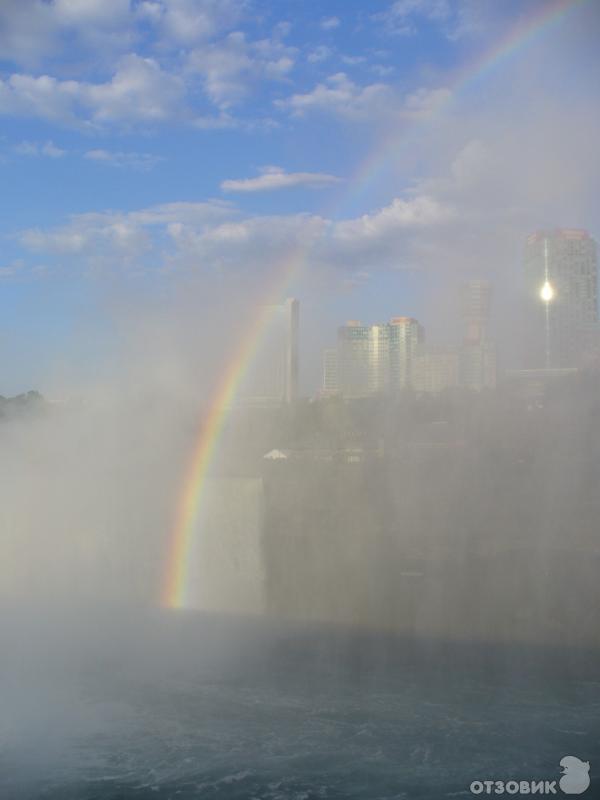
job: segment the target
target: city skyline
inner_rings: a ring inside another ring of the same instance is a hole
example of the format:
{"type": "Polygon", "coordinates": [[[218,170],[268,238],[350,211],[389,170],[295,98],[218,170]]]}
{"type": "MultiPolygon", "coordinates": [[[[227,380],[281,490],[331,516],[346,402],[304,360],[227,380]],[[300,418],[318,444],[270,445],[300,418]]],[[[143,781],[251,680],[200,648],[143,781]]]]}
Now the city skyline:
{"type": "MultiPolygon", "coordinates": [[[[10,1],[0,11],[0,111],[3,123],[0,170],[6,190],[0,216],[1,354],[4,395],[37,388],[51,396],[80,393],[124,360],[135,359],[144,338],[158,350],[151,363],[182,357],[195,322],[200,340],[222,319],[223,299],[263,303],[274,273],[296,258],[295,275],[277,301],[293,294],[313,321],[314,335],[303,340],[303,391],[319,382],[322,340],[345,318],[388,319],[399,313],[421,320],[437,342],[458,317],[448,298],[453,284],[477,275],[494,283],[496,308],[510,309],[520,272],[521,242],[532,229],[583,226],[597,239],[600,211],[594,137],[597,109],[588,102],[593,83],[597,19],[589,2],[533,2],[524,16],[518,3],[448,4],[375,2],[367,13],[361,3],[332,1],[325,7],[231,2],[194,6],[181,0],[71,4],[10,1]],[[552,82],[551,98],[542,88],[552,82]]],[[[187,354],[177,374],[192,370],[187,354]]]]}
{"type": "MultiPolygon", "coordinates": [[[[448,389],[493,390],[504,373],[513,377],[545,372],[557,374],[588,366],[597,366],[600,349],[600,329],[598,325],[598,266],[597,243],[587,230],[576,228],[557,228],[533,232],[526,237],[522,269],[521,296],[514,309],[515,325],[521,336],[520,363],[505,363],[499,371],[498,345],[493,336],[492,300],[494,288],[490,281],[474,277],[459,286],[462,338],[460,342],[442,338],[433,343],[426,337],[426,329],[415,318],[396,316],[386,323],[364,323],[353,319],[338,327],[338,347],[323,349],[321,393],[323,397],[338,394],[349,399],[379,394],[393,396],[404,388],[423,394],[436,394],[448,389]],[[406,329],[406,333],[400,339],[392,333],[406,329]]],[[[503,326],[498,325],[497,331],[501,347],[503,326]]]]}
{"type": "MultiPolygon", "coordinates": [[[[379,394],[394,396],[404,389],[435,394],[449,388],[483,389],[495,388],[498,378],[497,343],[491,335],[493,328],[492,298],[495,289],[488,279],[472,278],[455,287],[459,300],[457,320],[462,327],[462,340],[440,337],[433,342],[426,338],[426,328],[415,318],[398,314],[386,322],[364,322],[351,320],[338,327],[337,348],[321,347],[321,377],[318,385],[301,392],[299,381],[301,358],[298,299],[289,297],[278,304],[257,307],[266,321],[261,324],[260,342],[252,349],[238,393],[241,403],[292,403],[301,396],[330,396],[338,394],[349,399],[379,394]]],[[[521,301],[530,324],[522,330],[526,370],[569,370],[596,363],[600,349],[600,329],[598,325],[598,272],[597,242],[585,228],[556,228],[532,232],[525,238],[522,268],[521,301]]],[[[514,376],[522,364],[503,364],[505,371],[514,376]]]]}

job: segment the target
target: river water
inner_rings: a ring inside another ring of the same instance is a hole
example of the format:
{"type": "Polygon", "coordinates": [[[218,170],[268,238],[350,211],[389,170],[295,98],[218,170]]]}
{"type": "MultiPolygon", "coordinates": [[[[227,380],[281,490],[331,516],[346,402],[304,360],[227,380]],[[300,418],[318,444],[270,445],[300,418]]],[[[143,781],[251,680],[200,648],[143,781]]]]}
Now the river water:
{"type": "Polygon", "coordinates": [[[559,760],[569,754],[591,762],[592,785],[584,797],[594,797],[594,769],[600,767],[600,686],[597,657],[589,653],[489,644],[426,642],[336,628],[221,619],[190,614],[114,610],[14,610],[2,620],[3,657],[1,667],[3,711],[0,723],[0,796],[9,800],[100,800],[216,798],[223,800],[310,800],[314,798],[363,798],[367,799],[473,797],[468,788],[473,780],[559,780],[559,760]]]}

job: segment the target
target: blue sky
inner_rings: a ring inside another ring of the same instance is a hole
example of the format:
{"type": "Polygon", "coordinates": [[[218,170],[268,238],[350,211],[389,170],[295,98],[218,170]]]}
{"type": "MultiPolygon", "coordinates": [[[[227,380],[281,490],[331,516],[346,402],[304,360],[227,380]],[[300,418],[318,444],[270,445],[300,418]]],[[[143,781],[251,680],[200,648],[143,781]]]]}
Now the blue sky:
{"type": "Polygon", "coordinates": [[[0,351],[3,366],[0,393],[8,394],[32,387],[56,389],[58,382],[92,374],[122,347],[123,316],[144,317],[144,309],[163,305],[177,318],[177,297],[192,294],[199,312],[210,307],[215,278],[259,298],[264,277],[295,247],[306,246],[306,263],[291,289],[302,299],[303,319],[314,327],[306,342],[309,384],[316,369],[318,346],[334,339],[335,327],[348,316],[373,321],[408,312],[424,320],[431,337],[451,336],[454,304],[446,301],[459,279],[475,274],[490,277],[499,288],[497,304],[509,303],[524,234],[538,226],[585,226],[598,236],[599,12],[593,1],[555,4],[546,0],[412,0],[299,2],[252,0],[4,0],[0,7],[0,351]],[[559,5],[567,10],[456,90],[456,75],[489,54],[512,29],[559,5]]]}

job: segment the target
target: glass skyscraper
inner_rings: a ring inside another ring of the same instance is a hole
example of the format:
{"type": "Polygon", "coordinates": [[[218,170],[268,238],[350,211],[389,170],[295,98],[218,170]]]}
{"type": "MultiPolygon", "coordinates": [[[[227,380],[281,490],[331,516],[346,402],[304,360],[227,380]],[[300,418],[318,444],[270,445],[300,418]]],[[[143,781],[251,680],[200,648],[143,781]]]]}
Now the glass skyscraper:
{"type": "Polygon", "coordinates": [[[524,271],[527,310],[526,317],[526,343],[529,359],[529,366],[558,368],[576,366],[581,363],[590,329],[597,321],[597,244],[584,229],[558,229],[550,231],[539,231],[528,237],[525,248],[524,271]]]}
{"type": "Polygon", "coordinates": [[[359,322],[351,321],[338,329],[338,356],[337,361],[339,389],[345,397],[360,397],[378,393],[397,392],[410,385],[412,360],[416,347],[423,337],[423,329],[415,319],[408,317],[394,317],[389,324],[363,325],[359,322]]]}
{"type": "Polygon", "coordinates": [[[283,304],[264,307],[267,318],[267,323],[240,392],[240,399],[245,402],[264,404],[292,402],[298,397],[298,351],[299,301],[289,297],[283,304]]]}

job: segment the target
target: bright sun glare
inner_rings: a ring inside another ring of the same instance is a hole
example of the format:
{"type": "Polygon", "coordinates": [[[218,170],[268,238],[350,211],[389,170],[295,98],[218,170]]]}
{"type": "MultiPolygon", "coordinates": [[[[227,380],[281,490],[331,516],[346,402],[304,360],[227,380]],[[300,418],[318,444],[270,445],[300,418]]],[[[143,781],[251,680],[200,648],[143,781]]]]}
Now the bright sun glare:
{"type": "Polygon", "coordinates": [[[543,301],[547,303],[553,300],[554,294],[554,290],[550,283],[547,280],[542,287],[540,291],[540,296],[543,301]]]}

